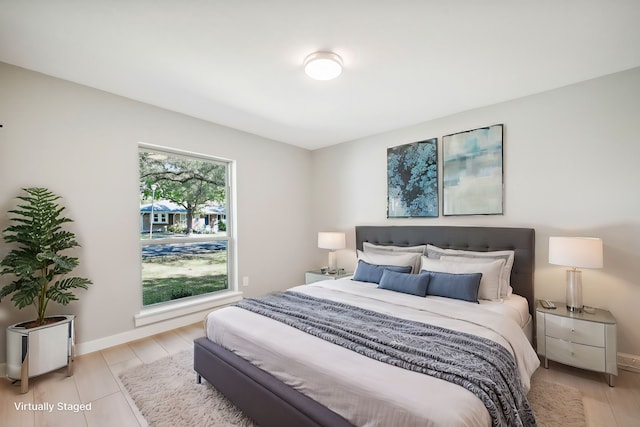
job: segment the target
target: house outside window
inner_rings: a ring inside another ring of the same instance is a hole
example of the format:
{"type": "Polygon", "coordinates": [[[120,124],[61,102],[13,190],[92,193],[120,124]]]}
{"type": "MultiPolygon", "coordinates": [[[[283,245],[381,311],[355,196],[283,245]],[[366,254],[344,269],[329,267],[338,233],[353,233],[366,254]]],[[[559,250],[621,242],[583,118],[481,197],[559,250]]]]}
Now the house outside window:
{"type": "Polygon", "coordinates": [[[235,271],[230,249],[234,243],[230,231],[233,224],[229,224],[230,210],[231,161],[208,156],[182,152],[141,144],[139,149],[140,237],[143,306],[150,306],[228,290],[231,282],[230,273],[235,271]]]}

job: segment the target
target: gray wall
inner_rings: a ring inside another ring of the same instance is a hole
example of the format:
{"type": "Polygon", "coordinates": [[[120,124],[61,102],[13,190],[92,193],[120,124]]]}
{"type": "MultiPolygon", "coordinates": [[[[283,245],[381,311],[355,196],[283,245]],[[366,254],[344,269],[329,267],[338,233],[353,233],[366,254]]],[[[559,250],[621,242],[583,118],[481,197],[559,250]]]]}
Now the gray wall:
{"type": "MultiPolygon", "coordinates": [[[[309,151],[171,112],[96,90],[0,63],[0,133],[0,230],[8,226],[7,210],[14,206],[21,187],[44,186],[63,196],[67,215],[76,220],[71,226],[82,246],[76,253],[82,263],[76,273],[94,280],[94,285],[89,290],[77,292],[81,300],[66,307],[54,306],[51,313],[73,313],[77,315],[77,340],[81,349],[84,343],[115,336],[134,336],[134,315],[140,311],[141,304],[139,246],[138,143],[144,142],[237,160],[238,278],[248,276],[250,285],[239,289],[246,295],[252,296],[300,284],[305,270],[312,267],[314,246],[306,244],[315,238],[309,217],[310,201],[309,197],[311,156],[309,151]]],[[[30,307],[18,312],[8,298],[0,303],[0,361],[5,361],[4,332],[7,325],[34,318],[34,312],[30,307]]],[[[0,241],[0,258],[8,252],[6,245],[0,241]]]]}
{"type": "MultiPolygon", "coordinates": [[[[317,229],[338,229],[348,232],[348,246],[354,247],[353,226],[360,224],[421,224],[525,226],[536,228],[536,257],[535,292],[537,297],[564,300],[564,267],[548,265],[548,236],[555,235],[602,237],[604,244],[604,269],[583,271],[584,303],[610,309],[619,324],[619,351],[640,355],[640,257],[640,141],[637,122],[640,117],[640,68],[627,71],[536,95],[427,122],[414,126],[313,152],[314,177],[314,223],[317,229]],[[424,219],[386,219],[386,148],[438,136],[441,149],[441,136],[498,123],[504,123],[504,158],[505,208],[503,216],[471,216],[424,219]]],[[[344,250],[338,255],[342,266],[354,266],[353,250],[344,250]]],[[[317,263],[326,262],[320,254],[317,263]]]]}
{"type": "MultiPolygon", "coordinates": [[[[91,278],[96,284],[88,291],[79,293],[82,301],[53,311],[78,314],[78,342],[83,343],[124,336],[134,331],[133,318],[141,306],[138,235],[137,143],[145,142],[237,160],[238,228],[238,277],[249,276],[251,286],[239,289],[248,297],[302,283],[304,270],[326,264],[326,252],[316,248],[316,232],[323,230],[346,230],[350,249],[339,252],[339,262],[346,267],[355,265],[353,226],[360,224],[427,224],[525,226],[537,229],[536,296],[564,300],[564,270],[547,264],[549,235],[590,235],[605,239],[605,268],[584,271],[584,303],[610,309],[619,322],[619,351],[640,355],[640,312],[636,308],[640,300],[640,203],[638,193],[640,149],[635,123],[640,115],[640,68],[533,96],[467,112],[391,132],[311,152],[0,63],[0,172],[0,229],[8,226],[6,211],[12,208],[20,187],[44,185],[63,196],[82,248],[75,253],[82,259],[78,273],[91,278]],[[505,124],[505,214],[501,216],[443,217],[435,219],[386,219],[386,148],[497,123],[505,124]]],[[[4,347],[4,330],[7,325],[34,317],[31,310],[16,311],[8,300],[0,303],[0,346],[4,347]]],[[[0,257],[9,250],[0,242],[0,257]]]]}

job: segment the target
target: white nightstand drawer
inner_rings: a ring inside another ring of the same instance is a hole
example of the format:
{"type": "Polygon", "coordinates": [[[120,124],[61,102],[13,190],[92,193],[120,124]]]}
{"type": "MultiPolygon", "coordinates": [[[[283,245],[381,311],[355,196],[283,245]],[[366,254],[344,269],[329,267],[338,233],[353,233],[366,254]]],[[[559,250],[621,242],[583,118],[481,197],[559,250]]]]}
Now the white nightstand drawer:
{"type": "Polygon", "coordinates": [[[546,336],[551,337],[558,338],[562,340],[580,344],[584,344],[592,346],[605,347],[605,342],[604,325],[600,323],[579,320],[571,318],[550,315],[545,316],[546,336]]]}
{"type": "Polygon", "coordinates": [[[327,280],[331,280],[332,278],[333,277],[324,274],[312,272],[306,272],[305,275],[305,284],[310,284],[315,282],[327,280]]]}
{"type": "Polygon", "coordinates": [[[558,362],[577,367],[601,372],[605,370],[605,348],[578,344],[550,337],[546,337],[546,356],[550,359],[558,362]]]}
{"type": "Polygon", "coordinates": [[[337,273],[333,273],[329,274],[323,273],[319,270],[315,271],[307,271],[305,274],[305,284],[309,284],[320,281],[331,280],[335,280],[344,278],[353,274],[342,270],[337,273]]]}

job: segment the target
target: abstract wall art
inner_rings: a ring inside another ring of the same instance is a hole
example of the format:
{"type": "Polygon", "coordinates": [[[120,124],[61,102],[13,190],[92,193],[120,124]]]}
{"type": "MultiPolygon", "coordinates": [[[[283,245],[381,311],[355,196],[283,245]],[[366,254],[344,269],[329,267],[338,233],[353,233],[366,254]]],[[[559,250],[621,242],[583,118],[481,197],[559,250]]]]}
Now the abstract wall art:
{"type": "Polygon", "coordinates": [[[431,139],[393,147],[387,149],[388,179],[388,195],[387,218],[412,217],[438,217],[439,213],[438,182],[438,165],[437,138],[431,139]]]}
{"type": "Polygon", "coordinates": [[[503,124],[496,124],[491,126],[444,136],[442,141],[443,161],[443,215],[488,215],[503,214],[503,124]]]}

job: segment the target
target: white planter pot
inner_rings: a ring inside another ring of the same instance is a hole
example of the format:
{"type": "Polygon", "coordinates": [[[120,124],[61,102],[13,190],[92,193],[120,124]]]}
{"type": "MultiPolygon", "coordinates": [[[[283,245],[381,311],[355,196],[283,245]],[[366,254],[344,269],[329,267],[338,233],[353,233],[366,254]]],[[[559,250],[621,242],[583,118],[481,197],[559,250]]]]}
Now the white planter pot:
{"type": "Polygon", "coordinates": [[[74,320],[75,316],[71,315],[55,316],[64,318],[56,323],[28,329],[21,327],[17,324],[8,327],[6,335],[7,345],[7,377],[16,380],[21,380],[21,392],[25,394],[28,390],[28,379],[66,366],[68,376],[72,376],[72,361],[75,343],[74,320]]]}

